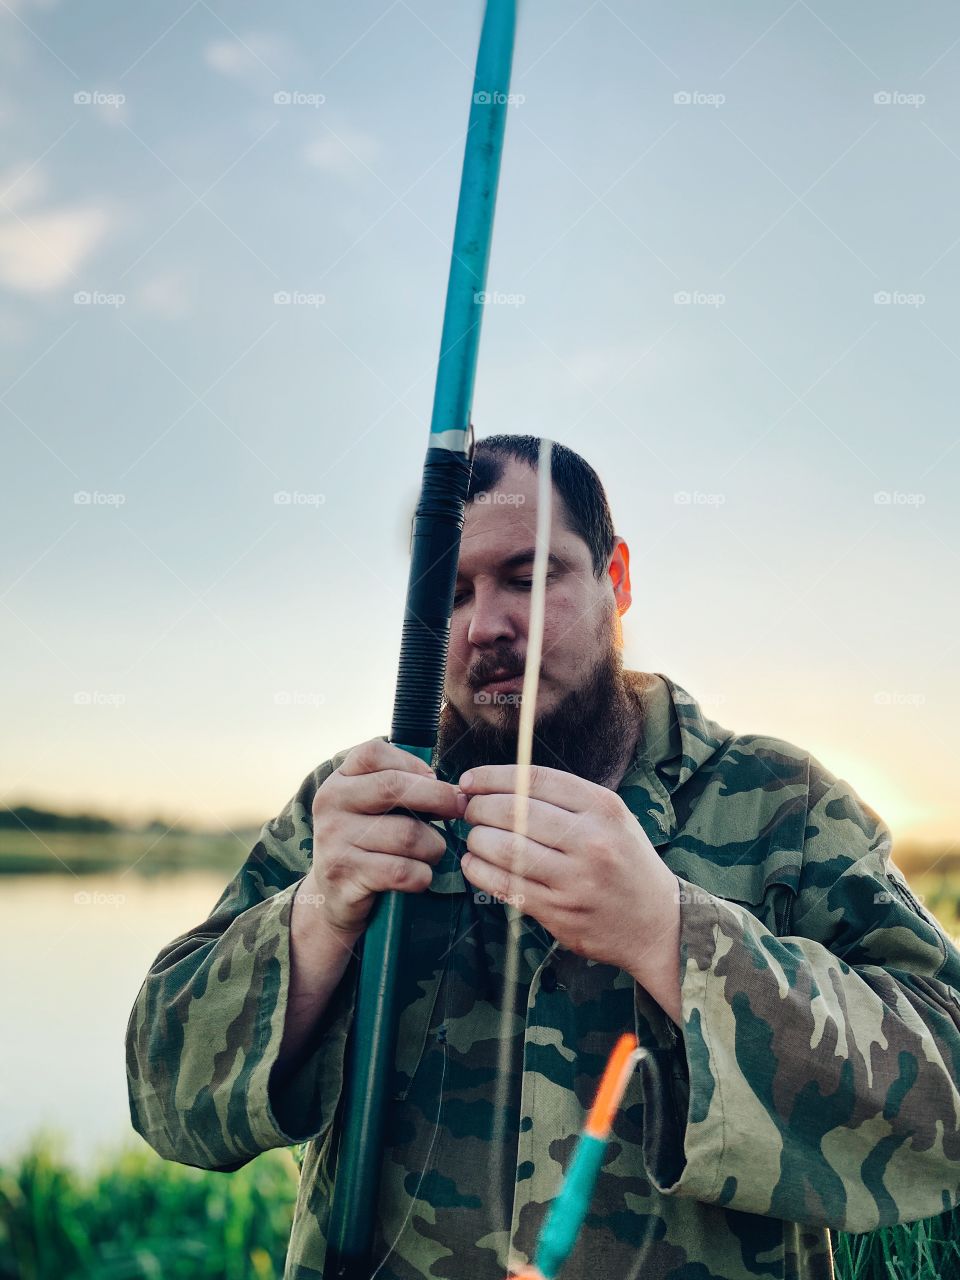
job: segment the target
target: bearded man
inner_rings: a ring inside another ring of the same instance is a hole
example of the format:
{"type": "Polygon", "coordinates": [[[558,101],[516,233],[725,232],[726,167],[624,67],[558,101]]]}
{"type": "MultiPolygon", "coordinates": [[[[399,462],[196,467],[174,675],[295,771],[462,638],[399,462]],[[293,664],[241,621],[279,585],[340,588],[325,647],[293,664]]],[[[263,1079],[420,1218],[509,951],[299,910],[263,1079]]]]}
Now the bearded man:
{"type": "Polygon", "coordinates": [[[314,770],[262,837],[203,925],[169,944],[151,967],[131,1014],[127,1039],[132,1124],[163,1157],[210,1169],[234,1170],[267,1148],[307,1143],[285,1278],[320,1280],[339,1133],[339,1110],[364,928],[380,891],[410,894],[398,996],[401,1013],[383,1156],[372,1273],[384,1280],[503,1280],[504,1263],[529,1261],[613,1042],[631,1030],[646,1051],[627,1090],[584,1228],[563,1280],[754,1280],[758,1277],[832,1277],[830,1229],[857,1232],[944,1212],[960,1199],[960,955],[892,863],[890,828],[845,782],[790,742],[723,729],[669,676],[623,669],[621,619],[631,602],[628,546],[615,532],[602,482],[582,457],[553,446],[554,507],[526,837],[514,837],[517,723],[528,636],[539,439],[498,435],[477,444],[460,554],[441,726],[433,767],[379,738],[340,753],[314,770]],[[509,1080],[496,1079],[504,1036],[512,1052],[509,1080]],[[519,945],[510,924],[522,915],[519,945]]]}

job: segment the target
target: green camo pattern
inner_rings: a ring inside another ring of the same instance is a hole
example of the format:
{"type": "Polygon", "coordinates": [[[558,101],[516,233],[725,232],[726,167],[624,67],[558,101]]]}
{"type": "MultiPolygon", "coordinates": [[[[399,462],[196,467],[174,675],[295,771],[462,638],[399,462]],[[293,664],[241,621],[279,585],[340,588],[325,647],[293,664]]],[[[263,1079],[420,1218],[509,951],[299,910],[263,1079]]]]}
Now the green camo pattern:
{"type": "MultiPolygon", "coordinates": [[[[825,1280],[833,1275],[829,1231],[860,1232],[941,1213],[960,1203],[960,954],[932,916],[911,894],[891,857],[891,832],[878,814],[807,752],[774,737],[733,734],[708,718],[685,689],[661,674],[649,682],[644,734],[618,792],[680,883],[682,1024],[678,1028],[629,974],[562,949],[534,920],[523,920],[518,987],[503,994],[505,907],[476,897],[457,867],[466,825],[458,823],[430,890],[409,900],[410,936],[399,980],[401,1017],[374,1248],[377,1280],[504,1280],[504,1264],[528,1261],[549,1204],[558,1189],[607,1056],[620,1033],[634,1029],[647,1052],[627,1090],[585,1225],[562,1280],[825,1280]],[[497,1195],[490,1184],[493,1081],[502,1026],[514,1038],[510,1140],[518,1145],[497,1195]]],[[[208,1169],[235,1170],[266,1149],[305,1141],[300,1188],[284,1280],[321,1280],[346,1041],[353,1012],[357,961],[352,959],[298,1070],[278,1095],[269,1078],[281,1043],[288,986],[290,901],[311,860],[313,795],[347,752],[316,768],[261,838],[206,920],[166,946],[151,967],[130,1015],[126,1043],[133,1127],[165,1158],[208,1169]]]]}

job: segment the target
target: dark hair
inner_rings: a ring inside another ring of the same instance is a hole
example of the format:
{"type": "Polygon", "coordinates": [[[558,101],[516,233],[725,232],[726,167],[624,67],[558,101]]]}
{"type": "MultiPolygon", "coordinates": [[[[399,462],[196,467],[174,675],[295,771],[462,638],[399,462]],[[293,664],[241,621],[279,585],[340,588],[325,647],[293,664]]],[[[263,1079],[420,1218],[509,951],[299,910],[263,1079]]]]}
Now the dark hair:
{"type": "MultiPolygon", "coordinates": [[[[551,454],[551,476],[554,488],[562,499],[569,528],[586,542],[591,554],[595,575],[600,579],[608,568],[615,541],[615,531],[605,490],[596,472],[580,455],[559,443],[553,442],[551,454]]],[[[467,501],[473,501],[478,494],[494,489],[502,478],[508,459],[522,461],[537,472],[541,438],[530,435],[498,434],[476,441],[473,454],[473,465],[467,501]]]]}

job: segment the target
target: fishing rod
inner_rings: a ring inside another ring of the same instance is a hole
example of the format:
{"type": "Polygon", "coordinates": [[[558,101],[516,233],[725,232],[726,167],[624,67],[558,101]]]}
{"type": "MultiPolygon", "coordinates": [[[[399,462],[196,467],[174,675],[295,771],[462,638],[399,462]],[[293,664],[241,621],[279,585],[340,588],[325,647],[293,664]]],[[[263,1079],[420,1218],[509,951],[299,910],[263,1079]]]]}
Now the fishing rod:
{"type": "MultiPolygon", "coordinates": [[[[390,742],[431,764],[439,727],[455,582],[473,448],[471,414],[483,305],[506,119],[516,23],[516,0],[487,0],[480,40],[465,147],[429,439],[415,521],[390,742]]],[[[381,894],[364,935],[349,1067],[345,1080],[343,1116],[327,1240],[324,1280],[369,1280],[371,1244],[376,1220],[387,1090],[394,1063],[397,1013],[395,976],[401,951],[405,898],[400,891],[381,894]]]]}

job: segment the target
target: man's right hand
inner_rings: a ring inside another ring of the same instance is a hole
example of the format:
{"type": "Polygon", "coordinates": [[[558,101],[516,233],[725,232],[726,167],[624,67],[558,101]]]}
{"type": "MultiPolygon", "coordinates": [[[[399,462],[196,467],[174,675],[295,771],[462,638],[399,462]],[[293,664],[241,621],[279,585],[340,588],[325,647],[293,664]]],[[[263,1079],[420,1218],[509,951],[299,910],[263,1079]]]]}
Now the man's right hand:
{"type": "Polygon", "coordinates": [[[431,884],[433,868],[445,851],[445,840],[437,828],[417,818],[389,812],[398,808],[450,819],[460,816],[465,806],[456,786],[439,780],[424,761],[401,748],[377,738],[355,747],[318,789],[313,800],[313,862],[301,886],[301,893],[318,895],[318,917],[350,944],[362,933],[378,893],[390,890],[414,893],[422,892],[431,884]]]}
{"type": "Polygon", "coordinates": [[[432,881],[432,867],[443,855],[446,840],[436,828],[419,819],[389,812],[400,807],[416,812],[450,818],[461,816],[467,802],[454,785],[439,781],[425,762],[380,738],[356,746],[318,789],[313,800],[313,857],[311,867],[294,895],[290,920],[290,976],[282,1042],[270,1080],[270,1100],[287,1134],[296,1132],[302,1118],[290,1114],[284,1082],[299,1066],[315,1027],[345,971],[378,894],[384,891],[423,892],[432,881]]]}

